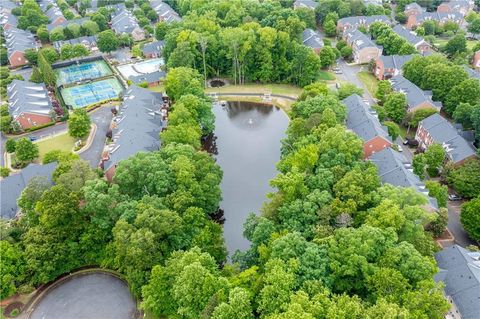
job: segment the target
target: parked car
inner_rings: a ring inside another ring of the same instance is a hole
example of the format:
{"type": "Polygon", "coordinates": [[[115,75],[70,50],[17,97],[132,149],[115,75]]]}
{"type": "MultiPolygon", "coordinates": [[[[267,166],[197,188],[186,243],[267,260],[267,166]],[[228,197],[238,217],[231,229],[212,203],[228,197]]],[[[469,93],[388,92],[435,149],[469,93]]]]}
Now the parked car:
{"type": "Polygon", "coordinates": [[[397,148],[398,152],[403,152],[403,148],[399,145],[397,145],[397,148]]]}
{"type": "Polygon", "coordinates": [[[338,81],[336,84],[336,88],[338,89],[342,86],[341,85],[338,81]]]}
{"type": "Polygon", "coordinates": [[[448,197],[449,200],[452,201],[460,201],[462,198],[459,196],[455,194],[449,194],[448,197]]]}
{"type": "Polygon", "coordinates": [[[33,142],[34,141],[38,140],[38,137],[34,136],[29,136],[29,140],[33,142]]]}
{"type": "Polygon", "coordinates": [[[337,74],[342,74],[344,73],[340,70],[335,70],[334,73],[337,74]]]}

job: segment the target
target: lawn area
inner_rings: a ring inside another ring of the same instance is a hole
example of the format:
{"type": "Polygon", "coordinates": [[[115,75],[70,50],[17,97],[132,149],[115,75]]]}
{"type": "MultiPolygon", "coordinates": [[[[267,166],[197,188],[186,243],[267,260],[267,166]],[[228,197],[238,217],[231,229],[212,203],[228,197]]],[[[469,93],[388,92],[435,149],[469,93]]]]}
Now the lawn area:
{"type": "Polygon", "coordinates": [[[214,92],[221,93],[267,93],[272,94],[285,95],[289,96],[296,97],[303,92],[301,88],[292,85],[286,84],[245,84],[243,85],[230,85],[222,87],[208,88],[205,91],[208,93],[214,92]]]}
{"type": "Polygon", "coordinates": [[[377,90],[378,85],[378,81],[375,77],[374,75],[369,72],[365,71],[363,71],[358,73],[358,77],[362,82],[365,86],[372,96],[374,96],[377,90]]]}
{"type": "Polygon", "coordinates": [[[165,88],[163,84],[162,83],[156,86],[148,87],[148,89],[155,92],[159,92],[161,93],[165,92],[165,88]]]}
{"type": "Polygon", "coordinates": [[[328,71],[326,71],[320,70],[317,77],[317,80],[330,81],[335,80],[336,77],[335,76],[332,72],[328,71]]]}
{"type": "Polygon", "coordinates": [[[73,149],[76,139],[68,135],[68,132],[63,134],[57,135],[51,138],[43,139],[35,143],[39,146],[39,157],[41,161],[44,155],[48,152],[54,150],[70,151],[73,149]]]}

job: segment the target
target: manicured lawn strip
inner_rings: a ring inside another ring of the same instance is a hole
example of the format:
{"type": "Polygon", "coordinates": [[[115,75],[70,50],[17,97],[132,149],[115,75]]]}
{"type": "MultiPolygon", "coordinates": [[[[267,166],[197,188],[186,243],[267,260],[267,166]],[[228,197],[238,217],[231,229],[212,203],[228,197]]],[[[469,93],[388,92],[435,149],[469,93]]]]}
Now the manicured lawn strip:
{"type": "Polygon", "coordinates": [[[378,85],[378,81],[374,76],[374,75],[369,72],[365,71],[362,71],[357,74],[359,78],[366,87],[370,94],[374,96],[377,90],[378,85]]]}
{"type": "Polygon", "coordinates": [[[51,138],[43,139],[36,143],[39,148],[39,157],[41,161],[44,155],[48,152],[53,150],[57,150],[70,151],[73,149],[76,139],[68,135],[68,132],[63,134],[57,135],[51,138]]]}
{"type": "Polygon", "coordinates": [[[284,95],[296,97],[303,92],[301,88],[292,85],[286,84],[246,84],[242,85],[230,85],[222,87],[211,88],[207,88],[205,91],[208,93],[212,92],[223,93],[266,93],[284,95]]]}
{"type": "Polygon", "coordinates": [[[326,71],[324,71],[320,70],[317,77],[317,80],[330,81],[335,80],[336,77],[335,76],[332,72],[326,71]]]}

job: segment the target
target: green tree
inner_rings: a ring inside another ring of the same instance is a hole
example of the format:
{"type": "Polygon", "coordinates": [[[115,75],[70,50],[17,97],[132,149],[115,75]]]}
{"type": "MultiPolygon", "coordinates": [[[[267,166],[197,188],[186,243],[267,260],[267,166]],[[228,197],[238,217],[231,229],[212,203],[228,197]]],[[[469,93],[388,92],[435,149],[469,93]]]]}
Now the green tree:
{"type": "Polygon", "coordinates": [[[100,51],[103,52],[109,53],[116,50],[119,46],[119,42],[118,38],[113,31],[109,30],[106,30],[99,33],[98,36],[97,44],[100,51]]]}
{"type": "Polygon", "coordinates": [[[363,94],[363,89],[362,89],[351,83],[345,83],[347,84],[343,84],[338,90],[338,96],[340,100],[344,99],[353,94],[358,94],[356,95],[362,96],[363,94]]]}
{"type": "Polygon", "coordinates": [[[444,104],[444,108],[447,113],[453,115],[457,107],[460,103],[468,103],[474,105],[480,101],[480,80],[472,78],[465,80],[451,88],[446,97],[444,104]]]}
{"type": "Polygon", "coordinates": [[[388,96],[388,95],[392,93],[392,88],[390,82],[387,80],[383,80],[378,82],[377,90],[375,94],[375,97],[379,99],[381,104],[383,105],[385,103],[388,96]]]}
{"type": "Polygon", "coordinates": [[[445,159],[446,153],[442,145],[438,144],[433,144],[428,147],[428,148],[424,154],[426,169],[428,173],[431,177],[438,175],[438,171],[442,166],[445,159]]]}
{"type": "Polygon", "coordinates": [[[325,20],[327,21],[323,24],[323,28],[326,35],[331,37],[336,35],[336,29],[337,27],[334,21],[332,20],[325,20]]]}
{"type": "Polygon", "coordinates": [[[453,56],[457,54],[467,52],[466,39],[464,35],[457,35],[448,41],[444,48],[444,52],[450,56],[453,56]]]}
{"type": "Polygon", "coordinates": [[[472,159],[467,161],[461,166],[451,169],[447,176],[447,181],[455,190],[458,194],[466,198],[473,198],[477,197],[480,193],[480,161],[476,159],[472,159]]]}
{"type": "Polygon", "coordinates": [[[32,74],[29,80],[30,81],[35,83],[39,83],[43,82],[43,78],[38,67],[34,66],[32,69],[32,74]]]}
{"type": "Polygon", "coordinates": [[[76,138],[83,138],[89,134],[90,130],[91,121],[86,110],[82,109],[75,109],[69,117],[68,122],[68,127],[69,135],[76,138]]]}
{"type": "Polygon", "coordinates": [[[0,240],[0,249],[2,253],[2,261],[0,269],[0,298],[4,299],[14,294],[17,290],[18,284],[22,282],[24,278],[24,263],[22,254],[22,250],[20,249],[19,245],[10,243],[5,240],[0,240]]]}
{"type": "Polygon", "coordinates": [[[298,97],[298,101],[303,101],[309,98],[310,97],[314,97],[321,94],[326,95],[329,93],[328,87],[327,87],[325,83],[321,82],[315,82],[304,87],[302,92],[299,98],[298,97]]]}
{"type": "Polygon", "coordinates": [[[51,63],[47,61],[46,57],[45,56],[41,50],[38,56],[38,66],[41,74],[43,78],[43,80],[47,85],[54,86],[56,82],[56,76],[51,66],[51,63]]]}
{"type": "Polygon", "coordinates": [[[425,177],[425,174],[426,162],[424,154],[416,154],[418,155],[414,155],[412,163],[413,169],[414,174],[416,174],[422,181],[425,177]]]}
{"type": "Polygon", "coordinates": [[[100,12],[96,12],[91,18],[91,21],[96,23],[98,25],[99,29],[99,31],[103,31],[107,29],[108,27],[108,22],[104,15],[103,16],[100,12]]]}
{"type": "Polygon", "coordinates": [[[169,68],[184,67],[190,68],[193,67],[195,61],[195,57],[190,45],[188,42],[180,42],[170,56],[169,56],[167,65],[169,68]]]}
{"type": "Polygon", "coordinates": [[[326,46],[320,51],[320,55],[321,67],[324,68],[333,65],[336,59],[336,55],[333,49],[333,48],[326,46]]]}
{"type": "Polygon", "coordinates": [[[167,22],[163,21],[161,21],[155,25],[155,38],[158,40],[163,40],[168,30],[168,26],[167,22]]]}
{"type": "Polygon", "coordinates": [[[396,141],[396,140],[400,134],[400,127],[396,123],[389,121],[382,123],[387,127],[389,136],[392,138],[392,141],[396,141]]]}
{"type": "Polygon", "coordinates": [[[178,100],[182,96],[188,94],[192,94],[200,97],[204,97],[203,88],[203,81],[202,77],[199,72],[193,69],[182,67],[169,70],[165,82],[165,87],[167,95],[174,100],[178,100]]]}
{"type": "Polygon", "coordinates": [[[351,48],[352,47],[347,46],[343,47],[340,51],[341,56],[346,59],[351,57],[353,53],[353,49],[351,48]]]}
{"type": "Polygon", "coordinates": [[[460,102],[453,113],[453,119],[457,122],[461,124],[466,129],[471,128],[473,124],[471,118],[473,111],[476,107],[468,103],[464,103],[460,102]]]}
{"type": "Polygon", "coordinates": [[[37,65],[38,57],[38,51],[34,49],[27,49],[24,54],[25,58],[29,61],[29,63],[33,65],[37,65]]]}
{"type": "Polygon", "coordinates": [[[95,21],[90,20],[86,20],[81,26],[82,30],[82,34],[88,36],[92,36],[97,34],[100,30],[99,26],[98,25],[95,21]]]}
{"type": "Polygon", "coordinates": [[[405,118],[406,112],[407,103],[405,94],[398,92],[393,92],[388,95],[384,104],[384,107],[386,111],[387,116],[393,120],[394,122],[399,123],[405,118]]]}
{"type": "Polygon", "coordinates": [[[30,162],[37,158],[39,154],[38,146],[37,145],[32,143],[28,138],[22,138],[18,139],[16,144],[15,151],[16,158],[20,161],[25,162],[30,162]]]}
{"type": "Polygon", "coordinates": [[[414,127],[418,127],[419,122],[428,117],[438,112],[436,111],[438,110],[431,108],[427,108],[423,109],[419,109],[415,111],[408,114],[406,119],[409,126],[414,127]]]}
{"type": "Polygon", "coordinates": [[[59,56],[56,50],[52,48],[42,48],[39,53],[40,54],[42,54],[45,58],[47,62],[51,64],[59,60],[59,56]]]}
{"type": "Polygon", "coordinates": [[[9,176],[10,174],[10,169],[6,167],[0,167],[0,177],[4,178],[9,176]]]}
{"type": "Polygon", "coordinates": [[[64,28],[61,26],[57,26],[50,31],[49,38],[51,42],[65,40],[66,38],[64,32],[64,28]]]}
{"type": "Polygon", "coordinates": [[[435,181],[426,181],[425,185],[429,191],[429,196],[430,196],[436,199],[439,206],[440,207],[447,207],[448,195],[448,187],[439,183],[435,181]]]}
{"type": "Polygon", "coordinates": [[[468,202],[464,203],[461,208],[461,212],[460,219],[465,229],[471,238],[475,240],[480,240],[480,196],[468,202]]]}
{"type": "Polygon", "coordinates": [[[45,43],[49,41],[49,33],[46,27],[42,26],[38,28],[36,34],[38,38],[39,38],[42,43],[45,43]]]}
{"type": "Polygon", "coordinates": [[[15,152],[16,146],[16,140],[11,138],[9,138],[5,143],[5,148],[8,153],[12,153],[15,152]]]}
{"type": "Polygon", "coordinates": [[[228,303],[224,302],[218,305],[215,309],[212,315],[212,319],[227,319],[231,318],[246,319],[253,319],[254,317],[252,313],[252,307],[250,299],[249,292],[243,288],[235,287],[230,291],[229,296],[228,303]]]}
{"type": "Polygon", "coordinates": [[[480,32],[480,16],[477,16],[477,17],[470,22],[469,22],[467,30],[472,33],[475,34],[479,34],[480,32]]]}

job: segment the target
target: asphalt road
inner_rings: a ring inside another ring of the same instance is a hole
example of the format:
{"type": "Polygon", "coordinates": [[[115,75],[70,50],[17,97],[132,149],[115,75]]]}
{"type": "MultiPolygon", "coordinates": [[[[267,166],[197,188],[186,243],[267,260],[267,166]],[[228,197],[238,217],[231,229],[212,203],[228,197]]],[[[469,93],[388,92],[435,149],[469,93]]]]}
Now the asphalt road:
{"type": "MultiPolygon", "coordinates": [[[[106,132],[107,132],[113,115],[110,110],[111,106],[104,106],[90,113],[91,121],[97,126],[97,130],[91,146],[84,152],[80,154],[81,158],[89,162],[93,167],[97,167],[100,161],[106,138],[106,132]]],[[[14,137],[15,139],[32,136],[41,139],[56,134],[67,131],[67,124],[64,122],[38,130],[33,132],[27,133],[19,137],[14,137]]],[[[1,142],[0,150],[1,148],[0,164],[4,166],[4,161],[5,143],[6,139],[5,135],[1,132],[0,144],[1,142]]]]}
{"type": "Polygon", "coordinates": [[[93,274],[80,275],[67,280],[51,290],[46,292],[46,294],[35,307],[29,319],[78,319],[82,318],[97,319],[132,319],[136,309],[135,303],[126,284],[122,281],[114,276],[101,273],[91,273],[93,274]]]}
{"type": "Polygon", "coordinates": [[[478,244],[473,241],[467,234],[462,225],[460,221],[460,208],[461,202],[454,202],[448,201],[448,223],[447,227],[455,238],[455,243],[463,247],[470,245],[474,244],[472,245],[478,244]]]}

